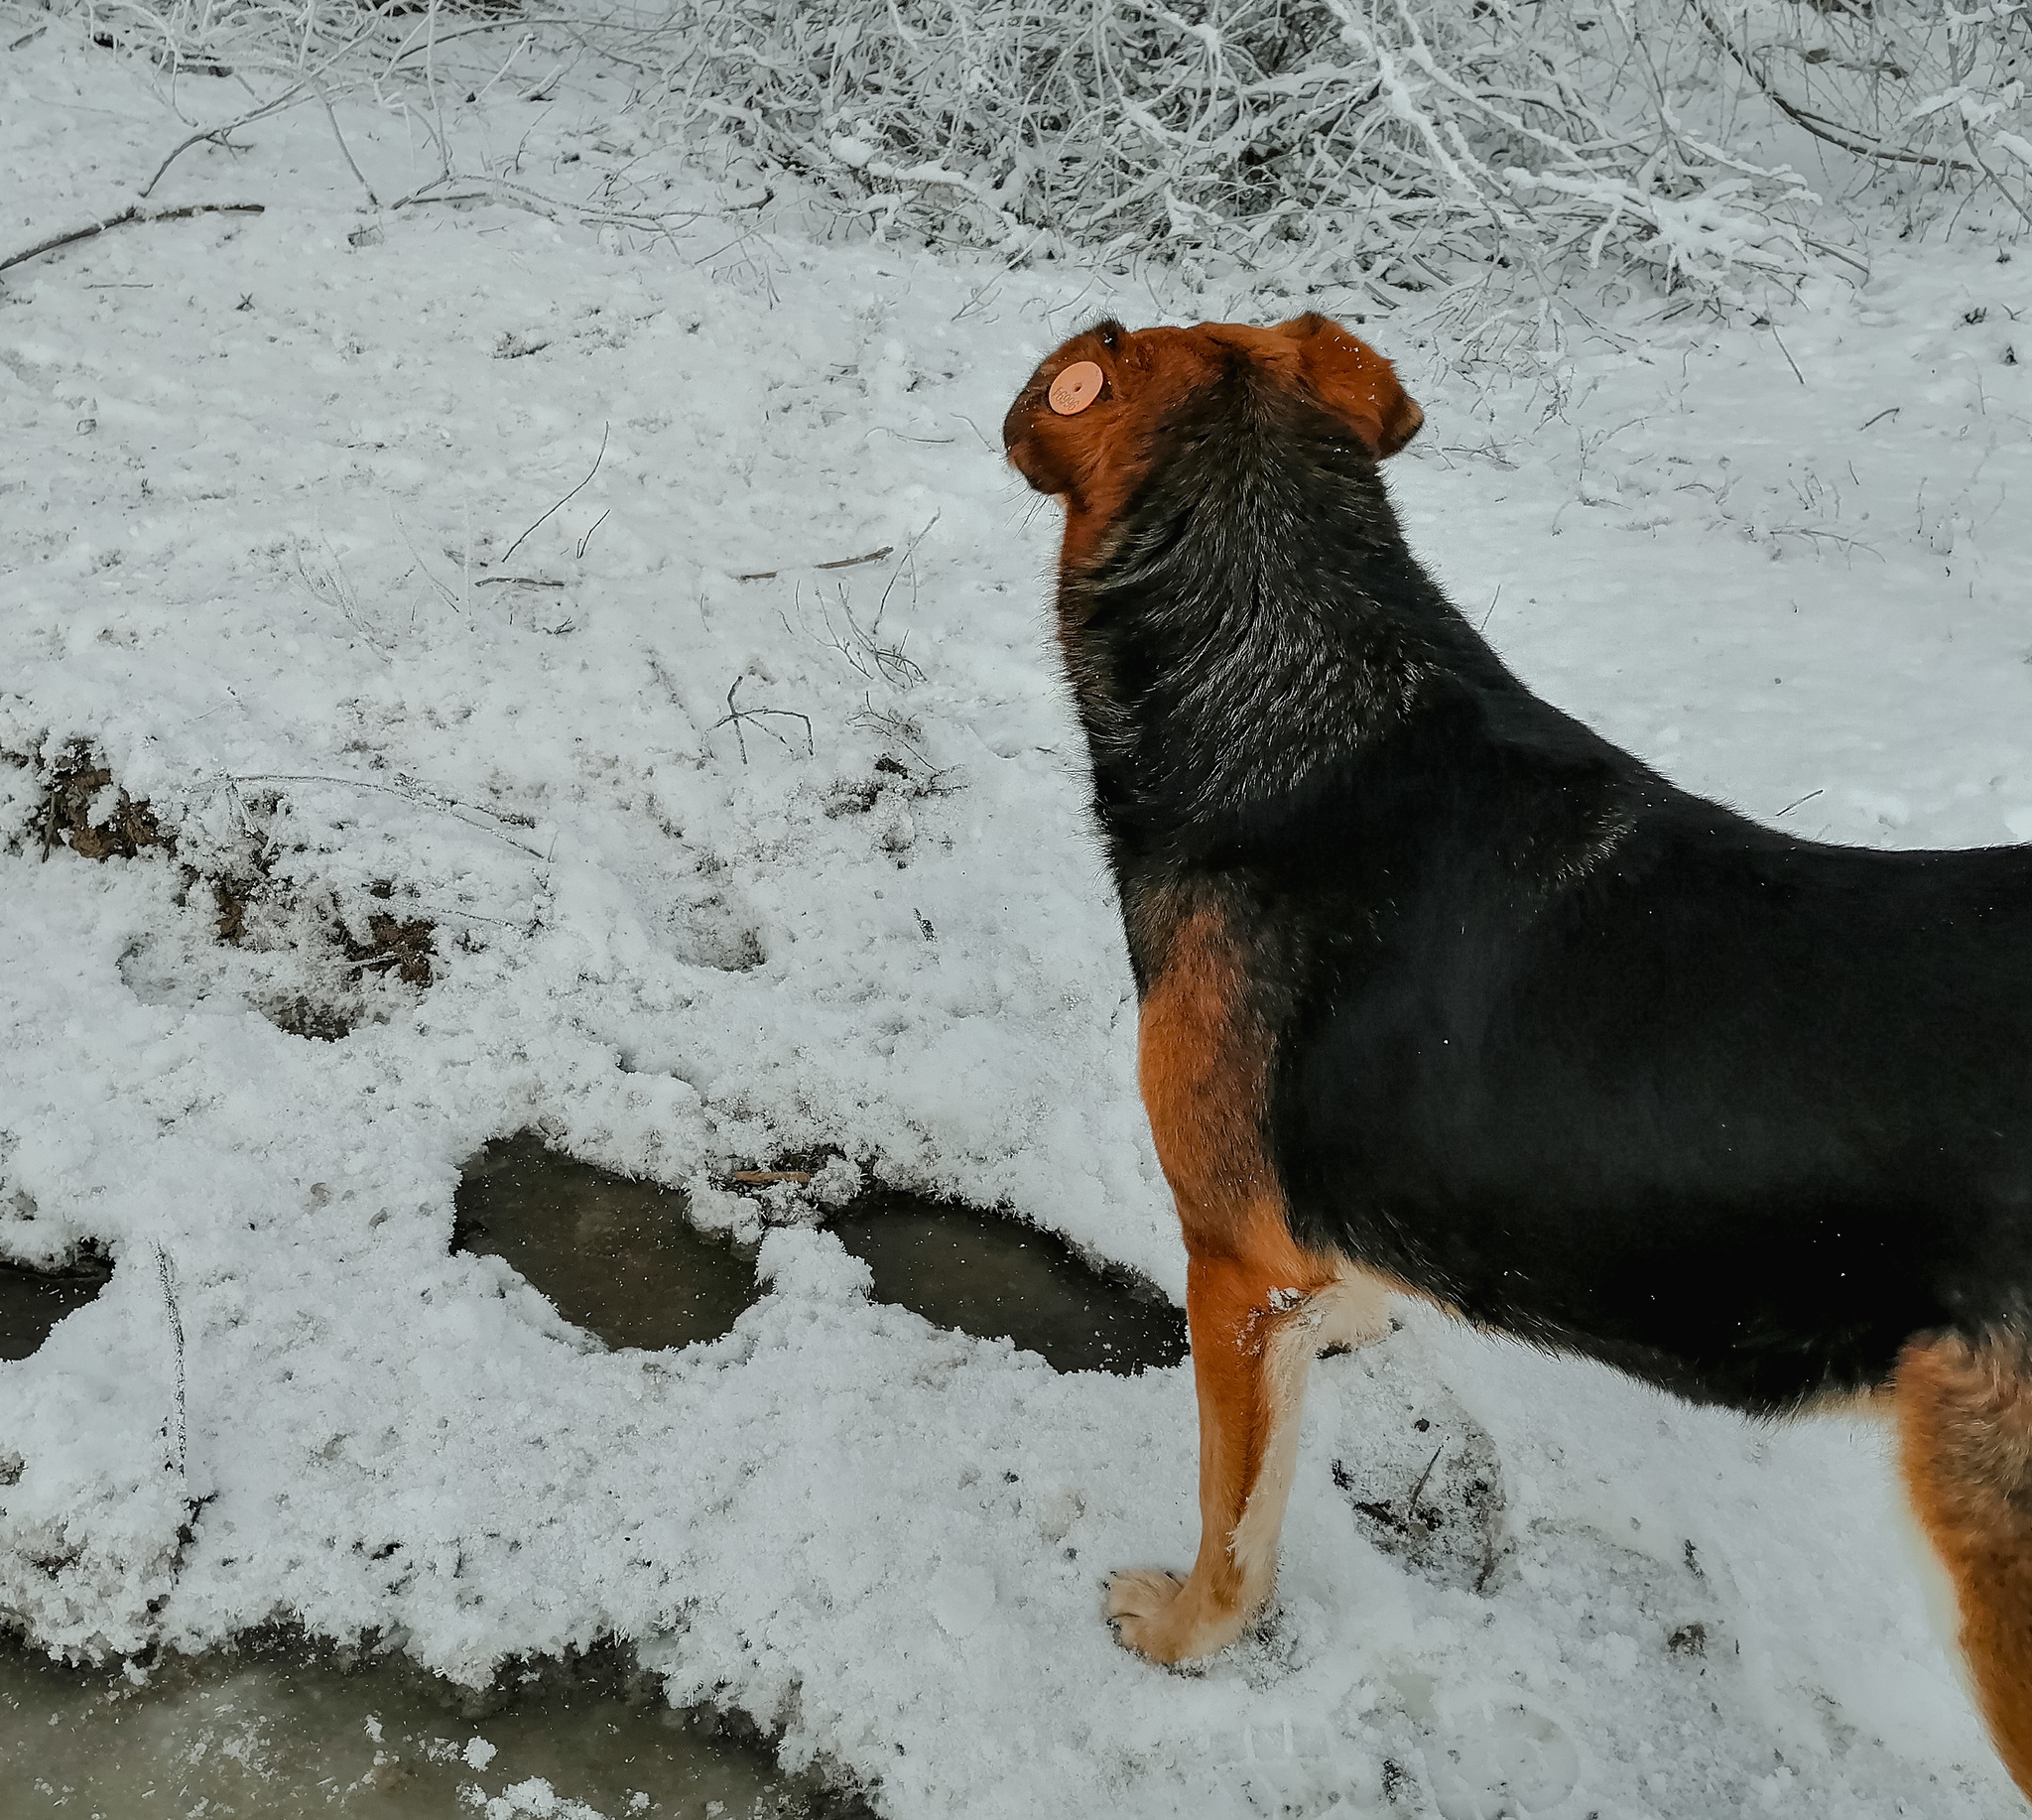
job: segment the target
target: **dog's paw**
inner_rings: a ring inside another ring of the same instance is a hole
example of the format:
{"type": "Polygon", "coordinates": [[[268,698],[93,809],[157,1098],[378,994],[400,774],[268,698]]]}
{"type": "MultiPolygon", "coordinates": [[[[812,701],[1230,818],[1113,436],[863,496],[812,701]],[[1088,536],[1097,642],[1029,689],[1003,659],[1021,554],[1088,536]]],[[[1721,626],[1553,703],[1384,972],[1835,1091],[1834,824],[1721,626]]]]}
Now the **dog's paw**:
{"type": "Polygon", "coordinates": [[[1157,1663],[1168,1665],[1197,1660],[1216,1653],[1239,1635],[1249,1616],[1245,1610],[1228,1608],[1205,1598],[1189,1579],[1160,1569],[1121,1570],[1110,1579],[1104,1608],[1118,1642],[1157,1663]]]}
{"type": "Polygon", "coordinates": [[[1185,1577],[1159,1569],[1137,1569],[1117,1571],[1108,1583],[1104,1610],[1119,1643],[1157,1662],[1170,1663],[1182,1658],[1176,1647],[1180,1599],[1186,1585],[1185,1577]]]}

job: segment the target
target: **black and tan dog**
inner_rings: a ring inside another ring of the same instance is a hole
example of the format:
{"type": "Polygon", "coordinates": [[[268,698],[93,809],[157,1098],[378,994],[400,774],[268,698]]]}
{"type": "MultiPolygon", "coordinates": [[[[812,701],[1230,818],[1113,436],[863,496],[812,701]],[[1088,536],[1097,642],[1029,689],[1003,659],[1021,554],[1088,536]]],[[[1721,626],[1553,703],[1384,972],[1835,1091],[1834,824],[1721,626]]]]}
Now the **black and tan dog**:
{"type": "Polygon", "coordinates": [[[1140,995],[1140,1087],[1189,1249],[1188,1309],[1201,1417],[1202,1545],[1192,1573],[1121,1572],[1106,1601],[1122,1641],[1164,1663],[1207,1654],[1232,1639],[1270,1593],[1308,1365],[1323,1344],[1376,1332],[1388,1291],[1416,1294],[1485,1327],[1607,1362],[1682,1395],[1769,1416],[1862,1394],[1894,1415],[1911,1503],[1956,1586],[1964,1656],[1983,1714],[2020,1787],[2032,1779],[2032,849],[1885,853],[1796,841],[1680,790],[1521,686],[1411,557],[1377,468],[1423,422],[1383,359],[1330,321],[1311,316],[1276,327],[1091,328],[1052,354],[1018,396],[1003,432],[1015,467],[1067,510],[1057,614],[1140,995]]]}

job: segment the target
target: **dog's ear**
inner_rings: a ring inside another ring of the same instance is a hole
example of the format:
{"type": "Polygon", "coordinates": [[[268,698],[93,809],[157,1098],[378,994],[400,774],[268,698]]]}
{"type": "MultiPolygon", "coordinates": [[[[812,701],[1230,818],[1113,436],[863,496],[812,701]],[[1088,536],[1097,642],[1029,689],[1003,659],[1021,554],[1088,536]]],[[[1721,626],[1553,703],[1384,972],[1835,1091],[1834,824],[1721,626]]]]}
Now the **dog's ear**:
{"type": "Polygon", "coordinates": [[[1278,330],[1299,344],[1304,377],[1322,404],[1350,427],[1378,460],[1395,454],[1414,436],[1424,422],[1424,413],[1399,384],[1391,363],[1336,323],[1316,313],[1280,325],[1278,330]]]}
{"type": "Polygon", "coordinates": [[[1102,407],[1114,402],[1116,374],[1126,330],[1111,319],[1100,322],[1064,345],[1038,368],[1005,417],[1003,430],[1006,457],[1036,490],[1049,494],[1068,494],[1097,457],[1113,413],[1102,407]]]}

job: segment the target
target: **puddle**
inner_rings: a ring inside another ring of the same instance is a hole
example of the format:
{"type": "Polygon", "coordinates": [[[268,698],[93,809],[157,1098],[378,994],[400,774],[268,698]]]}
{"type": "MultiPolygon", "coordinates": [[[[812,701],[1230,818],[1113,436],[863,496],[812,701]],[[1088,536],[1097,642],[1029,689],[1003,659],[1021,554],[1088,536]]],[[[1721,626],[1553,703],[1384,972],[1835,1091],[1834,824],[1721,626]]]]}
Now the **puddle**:
{"type": "Polygon", "coordinates": [[[112,1265],[101,1260],[83,1256],[68,1270],[47,1273],[0,1261],[0,1361],[22,1360],[34,1355],[61,1319],[94,1299],[110,1278],[112,1265]]]}
{"type": "Polygon", "coordinates": [[[330,1653],[278,1645],[204,1658],[167,1657],[141,1688],[116,1671],[67,1671],[0,1641],[0,1813],[13,1820],[46,1815],[116,1820],[353,1815],[376,1820],[505,1820],[524,1815],[588,1820],[654,1815],[663,1820],[846,1820],[869,1815],[861,1802],[781,1772],[760,1743],[707,1732],[719,1721],[663,1707],[646,1680],[632,1687],[619,1665],[548,1664],[517,1693],[475,1697],[396,1657],[345,1672],[330,1653]]]}
{"type": "Polygon", "coordinates": [[[866,1198],[832,1228],[847,1250],[871,1266],[874,1297],[906,1306],[934,1322],[983,1338],[1010,1338],[1063,1371],[1099,1370],[1126,1373],[1178,1364],[1187,1353],[1185,1316],[1146,1286],[1093,1269],[1061,1239],[1016,1221],[901,1194],[881,1193],[866,1198]]]}
{"type": "MultiPolygon", "coordinates": [[[[394,1656],[356,1667],[333,1651],[274,1642],[204,1658],[168,1657],[139,1688],[118,1672],[66,1671],[0,1638],[0,1817],[84,1816],[131,1820],[358,1814],[388,1820],[621,1819],[639,1814],[716,1820],[862,1820],[870,1811],[855,1798],[778,1771],[767,1749],[715,1717],[674,1713],[620,1666],[546,1664],[506,1693],[474,1697],[394,1656]]],[[[489,1145],[467,1165],[456,1199],[455,1245],[501,1256],[572,1320],[614,1347],[675,1348],[724,1333],[758,1293],[750,1257],[694,1230],[682,1194],[559,1157],[528,1133],[489,1145]]],[[[875,1193],[833,1223],[843,1245],[871,1267],[875,1295],[980,1338],[1010,1337],[1062,1370],[1129,1371],[1178,1362],[1187,1352],[1184,1317],[1145,1287],[1092,1269],[1059,1239],[1011,1220],[894,1193],[875,1193]]],[[[99,1292],[110,1269],[89,1259],[64,1276],[0,1265],[0,1358],[28,1357],[62,1317],[99,1292]]]]}
{"type": "MultiPolygon", "coordinates": [[[[456,1200],[455,1247],[500,1255],[569,1319],[615,1347],[673,1348],[723,1334],[759,1292],[744,1254],[700,1235],[688,1222],[684,1195],[656,1184],[629,1180],[550,1152],[536,1134],[524,1133],[486,1146],[466,1167],[456,1200]]],[[[983,1338],[1010,1338],[1062,1370],[1131,1371],[1176,1364],[1186,1356],[1185,1317],[1147,1286],[1091,1267],[1059,1238],[1009,1219],[894,1192],[876,1191],[831,1224],[846,1249],[870,1265],[875,1297],[911,1308],[933,1322],[983,1338]]]]}
{"type": "Polygon", "coordinates": [[[531,1132],[490,1143],[467,1164],[455,1200],[453,1248],[500,1256],[556,1305],[567,1320],[593,1333],[610,1347],[674,1348],[721,1336],[759,1293],[750,1257],[700,1235],[687,1217],[685,1195],[655,1183],[631,1180],[556,1154],[531,1132]]]}

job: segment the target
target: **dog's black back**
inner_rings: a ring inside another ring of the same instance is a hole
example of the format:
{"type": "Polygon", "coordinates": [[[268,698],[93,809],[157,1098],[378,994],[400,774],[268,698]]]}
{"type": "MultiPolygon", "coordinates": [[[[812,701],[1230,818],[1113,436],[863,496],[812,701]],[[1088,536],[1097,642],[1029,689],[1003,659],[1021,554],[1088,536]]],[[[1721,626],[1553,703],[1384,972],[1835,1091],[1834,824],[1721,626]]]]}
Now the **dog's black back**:
{"type": "Polygon", "coordinates": [[[2017,848],[1892,853],[1798,842],[1678,789],[1523,688],[1406,551],[1373,458],[1342,425],[1242,360],[1176,414],[1103,561],[1066,585],[1064,633],[1094,762],[1096,798],[1135,947],[1138,904],[1168,888],[1215,894],[1240,939],[1275,1059],[1264,1122],[1296,1236],[1420,1286],[1478,1322],[1604,1359],[1686,1394],[1764,1411],[1881,1382],[1913,1335],[2018,1325],[2032,1261],[2032,852],[2017,848]]]}

